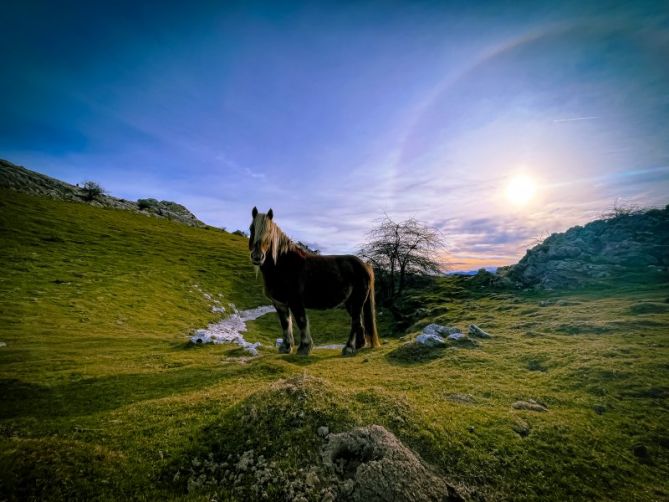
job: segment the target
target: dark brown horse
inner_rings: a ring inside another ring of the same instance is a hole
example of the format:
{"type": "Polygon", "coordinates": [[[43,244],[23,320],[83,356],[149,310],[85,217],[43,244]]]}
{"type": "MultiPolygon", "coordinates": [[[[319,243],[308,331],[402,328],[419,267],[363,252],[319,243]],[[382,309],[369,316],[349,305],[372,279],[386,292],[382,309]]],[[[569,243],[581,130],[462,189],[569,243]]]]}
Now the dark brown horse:
{"type": "Polygon", "coordinates": [[[283,353],[290,353],[294,344],[292,330],[291,313],[297,323],[301,337],[297,353],[308,356],[314,346],[305,309],[329,309],[344,305],[351,317],[351,332],[342,354],[348,355],[365,346],[379,347],[380,343],[376,327],[374,289],[374,275],[371,268],[357,257],[350,255],[338,255],[324,256],[308,252],[290,240],[273,221],[272,208],[265,214],[261,213],[254,207],[252,211],[253,220],[250,226],[249,248],[252,262],[262,272],[266,295],[273,303],[277,311],[283,332],[283,343],[278,350],[283,353]]]}

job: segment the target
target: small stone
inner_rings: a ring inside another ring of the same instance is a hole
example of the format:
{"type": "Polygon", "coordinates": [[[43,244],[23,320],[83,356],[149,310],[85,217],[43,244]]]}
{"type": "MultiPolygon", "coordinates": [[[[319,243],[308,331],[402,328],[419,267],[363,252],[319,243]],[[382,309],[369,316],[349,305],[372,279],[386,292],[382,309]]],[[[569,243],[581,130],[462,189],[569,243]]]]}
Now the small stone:
{"type": "Polygon", "coordinates": [[[530,411],[544,412],[548,411],[547,407],[536,402],[537,401],[530,400],[528,401],[518,401],[513,403],[512,406],[515,409],[529,410],[530,411]]]}
{"type": "Polygon", "coordinates": [[[279,347],[283,344],[283,339],[281,338],[277,338],[275,342],[275,346],[278,348],[279,347]]]}
{"type": "Polygon", "coordinates": [[[469,335],[474,337],[481,338],[492,338],[492,335],[491,335],[480,328],[476,325],[472,323],[469,327],[469,335]]]}
{"type": "Polygon", "coordinates": [[[424,345],[430,347],[437,347],[444,346],[445,344],[444,338],[437,334],[428,334],[424,333],[417,336],[415,341],[419,344],[424,345]]]}
{"type": "Polygon", "coordinates": [[[463,339],[466,338],[466,335],[462,333],[451,333],[447,338],[447,339],[455,341],[458,341],[463,339]]]}
{"type": "Polygon", "coordinates": [[[428,335],[437,335],[442,336],[460,332],[461,330],[455,327],[439,325],[439,324],[432,323],[423,328],[422,333],[428,335]]]}
{"type": "Polygon", "coordinates": [[[450,394],[447,398],[448,400],[461,403],[473,403],[476,401],[474,397],[470,394],[450,394]]]}
{"type": "Polygon", "coordinates": [[[329,432],[329,428],[326,426],[321,426],[317,429],[317,433],[319,436],[324,438],[328,436],[329,432]]]}

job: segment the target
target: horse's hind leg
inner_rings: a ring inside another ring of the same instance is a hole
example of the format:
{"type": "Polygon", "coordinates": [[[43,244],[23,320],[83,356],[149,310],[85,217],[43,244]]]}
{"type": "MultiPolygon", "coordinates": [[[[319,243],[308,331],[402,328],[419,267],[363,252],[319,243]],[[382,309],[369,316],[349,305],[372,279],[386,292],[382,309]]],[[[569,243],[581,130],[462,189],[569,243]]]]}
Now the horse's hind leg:
{"type": "Polygon", "coordinates": [[[300,336],[301,338],[297,353],[301,355],[309,355],[314,345],[310,334],[309,321],[304,308],[302,305],[292,305],[290,309],[291,310],[300,330],[300,336]]]}
{"type": "Polygon", "coordinates": [[[290,312],[287,306],[278,303],[274,303],[280,322],[283,333],[283,339],[282,343],[279,347],[279,352],[289,354],[292,350],[292,348],[295,344],[292,331],[292,321],[290,316],[290,312]]]}
{"type": "Polygon", "coordinates": [[[362,308],[362,303],[354,301],[346,305],[351,317],[351,329],[348,340],[342,352],[343,355],[351,355],[355,353],[357,349],[364,347],[365,341],[364,331],[361,320],[362,308]]]}

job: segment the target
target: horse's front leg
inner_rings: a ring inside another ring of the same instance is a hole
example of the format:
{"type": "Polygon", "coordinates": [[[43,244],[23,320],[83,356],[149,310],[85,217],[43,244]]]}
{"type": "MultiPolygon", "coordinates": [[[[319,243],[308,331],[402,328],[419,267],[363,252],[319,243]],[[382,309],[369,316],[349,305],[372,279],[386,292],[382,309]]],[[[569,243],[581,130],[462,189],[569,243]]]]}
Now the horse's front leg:
{"type": "Polygon", "coordinates": [[[292,321],[288,307],[282,304],[274,303],[280,322],[283,333],[282,343],[279,347],[279,352],[288,354],[292,352],[292,348],[295,344],[292,329],[292,321]]]}
{"type": "Polygon", "coordinates": [[[304,308],[302,305],[292,305],[290,308],[300,331],[300,336],[301,338],[297,353],[301,355],[309,355],[313,347],[313,341],[311,337],[309,325],[309,321],[304,308]]]}

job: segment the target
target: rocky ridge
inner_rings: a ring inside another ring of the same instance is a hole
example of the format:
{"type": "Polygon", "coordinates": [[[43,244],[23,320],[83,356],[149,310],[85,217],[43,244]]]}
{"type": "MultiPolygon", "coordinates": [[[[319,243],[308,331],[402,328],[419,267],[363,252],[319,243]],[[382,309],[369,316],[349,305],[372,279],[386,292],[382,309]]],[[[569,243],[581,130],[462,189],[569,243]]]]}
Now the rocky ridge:
{"type": "Polygon", "coordinates": [[[618,210],[608,217],[593,221],[583,226],[575,226],[562,233],[554,233],[541,243],[529,250],[516,265],[498,268],[496,276],[490,275],[494,282],[521,287],[531,287],[539,289],[572,289],[618,277],[631,272],[653,275],[666,274],[669,267],[669,205],[663,209],[637,210],[618,210]]]}
{"type": "Polygon", "coordinates": [[[88,201],[85,192],[82,188],[16,165],[6,160],[0,159],[0,188],[41,196],[49,197],[61,200],[81,202],[100,207],[107,207],[128,210],[147,215],[173,220],[190,226],[201,227],[206,225],[184,206],[170,201],[159,201],[155,199],[141,199],[136,202],[118,198],[104,194],[99,195],[88,201]]]}

